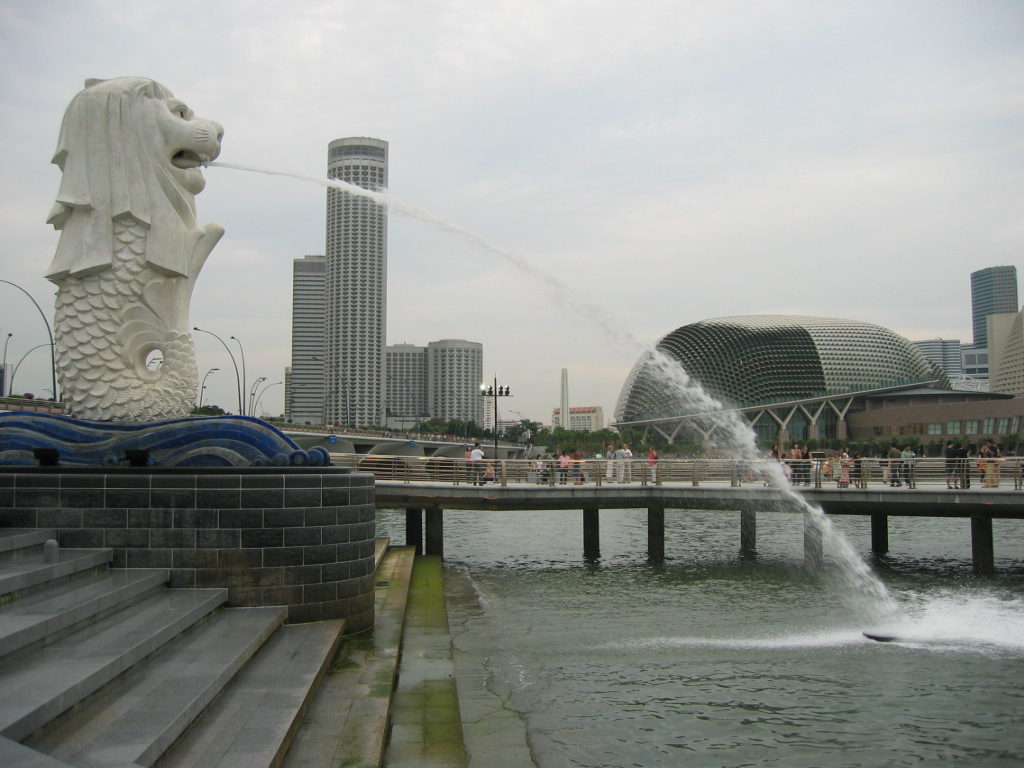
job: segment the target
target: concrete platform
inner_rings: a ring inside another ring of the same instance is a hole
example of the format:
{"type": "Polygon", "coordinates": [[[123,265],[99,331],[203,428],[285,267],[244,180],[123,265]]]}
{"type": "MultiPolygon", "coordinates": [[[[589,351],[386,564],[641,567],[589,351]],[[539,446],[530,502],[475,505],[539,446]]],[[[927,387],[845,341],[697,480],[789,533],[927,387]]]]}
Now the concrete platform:
{"type": "Polygon", "coordinates": [[[319,768],[330,765],[378,766],[382,763],[391,711],[392,693],[399,663],[409,586],[415,554],[410,546],[387,549],[377,571],[375,598],[375,625],[372,631],[345,639],[335,664],[328,673],[311,705],[307,717],[282,765],[286,768],[319,768]]]}

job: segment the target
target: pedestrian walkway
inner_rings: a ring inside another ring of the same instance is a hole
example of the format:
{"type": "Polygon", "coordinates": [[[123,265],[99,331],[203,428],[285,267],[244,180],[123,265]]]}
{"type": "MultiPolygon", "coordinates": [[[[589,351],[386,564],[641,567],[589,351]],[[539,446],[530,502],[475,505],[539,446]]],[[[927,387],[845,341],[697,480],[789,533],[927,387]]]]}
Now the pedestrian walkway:
{"type": "Polygon", "coordinates": [[[401,672],[393,698],[391,739],[386,751],[384,765],[388,768],[467,768],[468,760],[463,741],[461,718],[446,607],[442,559],[435,556],[416,557],[407,608],[402,650],[401,672]]]}

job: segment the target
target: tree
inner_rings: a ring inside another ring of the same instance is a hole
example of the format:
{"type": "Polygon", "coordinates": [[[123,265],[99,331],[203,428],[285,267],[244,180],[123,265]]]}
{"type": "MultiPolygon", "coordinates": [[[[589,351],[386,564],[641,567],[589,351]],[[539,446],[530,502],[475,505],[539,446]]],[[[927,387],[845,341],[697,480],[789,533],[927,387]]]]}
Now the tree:
{"type": "Polygon", "coordinates": [[[219,406],[212,404],[206,404],[199,408],[195,408],[191,411],[191,415],[216,416],[223,415],[227,412],[219,406]]]}

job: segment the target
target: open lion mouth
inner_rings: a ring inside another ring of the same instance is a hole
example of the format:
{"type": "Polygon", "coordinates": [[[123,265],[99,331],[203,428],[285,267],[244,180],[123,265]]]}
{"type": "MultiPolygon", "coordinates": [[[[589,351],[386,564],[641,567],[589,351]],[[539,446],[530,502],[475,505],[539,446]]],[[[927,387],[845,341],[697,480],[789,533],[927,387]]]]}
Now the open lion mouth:
{"type": "Polygon", "coordinates": [[[187,149],[183,149],[176,152],[171,158],[171,163],[176,167],[182,169],[188,169],[197,167],[205,164],[207,159],[196,153],[187,149]]]}

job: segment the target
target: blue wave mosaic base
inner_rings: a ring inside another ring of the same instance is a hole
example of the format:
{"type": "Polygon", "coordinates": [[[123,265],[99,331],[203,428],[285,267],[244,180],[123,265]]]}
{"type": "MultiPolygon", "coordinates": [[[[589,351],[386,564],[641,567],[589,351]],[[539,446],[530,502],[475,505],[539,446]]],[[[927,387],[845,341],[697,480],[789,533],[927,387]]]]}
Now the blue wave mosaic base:
{"type": "Polygon", "coordinates": [[[304,450],[272,424],[251,417],[228,416],[184,418],[138,425],[130,425],[80,420],[60,415],[42,413],[0,412],[0,465],[35,466],[39,463],[34,454],[35,449],[54,449],[58,451],[60,466],[98,467],[126,465],[126,451],[148,451],[150,466],[167,467],[328,466],[331,458],[322,446],[304,450]]]}

